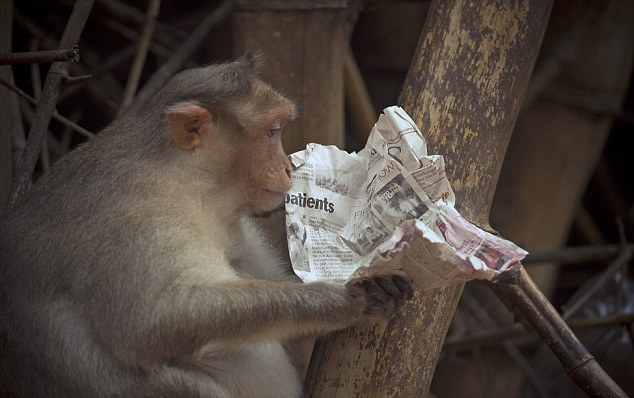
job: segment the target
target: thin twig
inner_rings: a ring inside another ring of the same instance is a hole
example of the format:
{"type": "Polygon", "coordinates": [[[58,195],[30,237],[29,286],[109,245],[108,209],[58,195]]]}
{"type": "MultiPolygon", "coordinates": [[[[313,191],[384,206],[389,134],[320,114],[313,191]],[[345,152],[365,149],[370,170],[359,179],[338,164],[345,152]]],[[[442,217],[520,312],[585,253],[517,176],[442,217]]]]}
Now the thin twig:
{"type": "MultiPolygon", "coordinates": [[[[71,120],[61,115],[55,109],[52,114],[52,118],[65,126],[69,127],[85,137],[90,138],[94,138],[95,135],[81,126],[80,126],[71,120]]],[[[13,91],[20,96],[26,99],[29,103],[35,107],[39,107],[39,102],[25,92],[14,85],[0,78],[0,84],[8,88],[13,91]]]]}
{"type": "MultiPolygon", "coordinates": [[[[41,100],[36,112],[35,118],[28,134],[26,147],[20,163],[10,201],[11,203],[26,192],[31,185],[32,177],[41,144],[44,138],[57,101],[64,78],[68,76],[69,62],[54,62],[50,68],[45,82],[41,100]]],[[[67,24],[59,44],[60,49],[69,48],[77,43],[82,32],[93,5],[94,0],[76,0],[67,24]]]]}
{"type": "Polygon", "coordinates": [[[43,51],[20,52],[7,54],[0,54],[0,65],[30,64],[60,62],[75,62],[79,61],[79,48],[76,46],[70,49],[43,51]]]}
{"type": "Polygon", "coordinates": [[[212,27],[218,24],[229,16],[233,7],[233,0],[225,0],[222,4],[206,17],[187,38],[182,45],[152,76],[142,89],[138,93],[135,99],[128,109],[129,112],[136,112],[148,101],[150,97],[162,87],[168,79],[172,77],[184,63],[186,59],[190,56],[207,36],[212,27]]]}
{"type": "MultiPolygon", "coordinates": [[[[62,131],[59,143],[59,155],[62,155],[70,151],[72,144],[73,129],[69,126],[65,125],[62,131]]],[[[68,120],[75,123],[79,120],[84,111],[79,107],[74,109],[68,117],[68,120]]]]}
{"type": "MultiPolygon", "coordinates": [[[[13,170],[17,170],[19,165],[19,159],[21,159],[26,143],[26,138],[24,124],[21,116],[19,98],[15,93],[11,95],[10,106],[10,111],[12,115],[11,135],[13,159],[13,170]]],[[[10,73],[10,81],[13,82],[13,72],[10,73]]]]}
{"type": "MultiPolygon", "coordinates": [[[[108,99],[104,99],[104,93],[117,88],[118,84],[113,84],[115,79],[99,86],[93,83],[80,86],[71,86],[65,89],[59,96],[58,101],[62,101],[70,96],[73,96],[79,89],[85,89],[90,98],[104,114],[107,119],[113,119],[116,115],[116,109],[118,109],[118,105],[108,99]]],[[[41,39],[40,47],[43,49],[51,50],[60,47],[59,43],[47,32],[41,29],[32,19],[27,16],[22,14],[16,9],[14,12],[14,20],[27,30],[31,35],[41,39]]],[[[83,75],[89,73],[80,63],[76,63],[72,65],[75,72],[83,75]]],[[[82,53],[86,54],[90,48],[84,48],[82,53]]],[[[89,60],[89,56],[84,55],[84,59],[89,60]]],[[[115,97],[120,99],[120,93],[115,97]]]]}
{"type": "Polygon", "coordinates": [[[125,112],[125,111],[132,102],[135,93],[137,89],[145,61],[151,41],[160,7],[161,0],[149,0],[147,14],[141,35],[139,39],[137,51],[129,74],[122,101],[121,106],[118,112],[119,115],[125,112]]]}
{"type": "Polygon", "coordinates": [[[599,278],[580,296],[576,300],[576,301],[569,306],[565,307],[562,317],[565,320],[569,318],[589,299],[600,289],[604,286],[615,273],[620,270],[629,262],[632,257],[632,250],[630,245],[624,247],[619,255],[605,271],[603,271],[599,278]]]}
{"type": "MultiPolygon", "coordinates": [[[[131,22],[140,26],[145,25],[147,16],[136,8],[122,1],[116,0],[97,0],[99,7],[104,9],[114,17],[124,23],[131,22]]],[[[176,28],[172,25],[157,20],[155,24],[156,25],[157,33],[164,33],[157,38],[162,44],[176,48],[180,44],[181,40],[185,35],[181,30],[176,28]]]]}
{"type": "MultiPolygon", "coordinates": [[[[33,93],[33,97],[36,101],[40,100],[42,91],[40,67],[35,63],[30,63],[30,69],[31,82],[33,93]]],[[[47,136],[49,134],[46,134],[42,141],[39,155],[41,168],[45,173],[50,167],[50,160],[47,136]]],[[[39,38],[36,37],[29,41],[29,51],[35,52],[39,50],[39,38]]],[[[60,60],[64,62],[64,59],[60,60]]]]}
{"type": "MultiPolygon", "coordinates": [[[[103,22],[104,26],[110,29],[115,33],[120,36],[134,43],[136,43],[139,39],[139,33],[120,22],[112,19],[107,19],[103,22]]],[[[160,57],[167,58],[175,51],[170,48],[156,42],[153,39],[150,43],[150,50],[156,55],[160,57]]],[[[133,50],[136,52],[136,45],[133,50]]]]}

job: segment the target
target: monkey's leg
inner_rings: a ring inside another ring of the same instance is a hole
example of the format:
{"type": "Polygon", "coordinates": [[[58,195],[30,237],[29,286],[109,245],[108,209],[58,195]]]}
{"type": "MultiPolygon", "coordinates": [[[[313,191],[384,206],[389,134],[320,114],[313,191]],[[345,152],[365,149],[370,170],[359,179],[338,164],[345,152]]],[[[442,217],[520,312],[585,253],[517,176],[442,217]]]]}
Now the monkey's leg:
{"type": "Polygon", "coordinates": [[[7,349],[2,360],[12,362],[8,379],[16,391],[22,392],[19,396],[38,397],[90,397],[115,396],[126,388],[134,381],[133,372],[118,365],[111,355],[96,341],[95,334],[71,303],[63,301],[45,303],[22,307],[4,316],[7,321],[3,327],[6,331],[7,349]]]}

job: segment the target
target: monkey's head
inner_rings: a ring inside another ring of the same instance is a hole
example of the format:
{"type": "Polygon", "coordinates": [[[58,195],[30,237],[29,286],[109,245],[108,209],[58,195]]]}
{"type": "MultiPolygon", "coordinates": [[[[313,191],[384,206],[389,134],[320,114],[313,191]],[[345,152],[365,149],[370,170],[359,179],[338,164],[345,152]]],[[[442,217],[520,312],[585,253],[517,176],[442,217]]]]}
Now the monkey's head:
{"type": "Polygon", "coordinates": [[[296,117],[296,107],[292,102],[258,78],[259,56],[248,54],[235,62],[183,71],[170,80],[154,100],[163,102],[171,143],[190,160],[197,172],[202,172],[202,178],[208,180],[215,193],[222,193],[232,207],[250,213],[261,213],[270,211],[280,206],[286,193],[291,188],[291,164],[283,150],[281,137],[284,126],[296,117]]]}

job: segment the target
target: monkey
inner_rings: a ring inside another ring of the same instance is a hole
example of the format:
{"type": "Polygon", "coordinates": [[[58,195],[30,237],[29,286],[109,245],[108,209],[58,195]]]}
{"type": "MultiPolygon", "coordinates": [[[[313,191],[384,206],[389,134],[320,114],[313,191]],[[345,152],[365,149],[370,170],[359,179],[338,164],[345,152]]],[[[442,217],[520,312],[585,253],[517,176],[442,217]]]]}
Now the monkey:
{"type": "Polygon", "coordinates": [[[173,76],[142,110],[120,116],[93,138],[61,158],[31,186],[29,190],[4,211],[0,225],[0,397],[146,397],[281,398],[301,396],[302,383],[288,343],[303,336],[316,336],[360,323],[390,318],[414,292],[407,275],[380,276],[350,285],[325,281],[302,283],[292,276],[287,266],[254,222],[255,216],[279,209],[291,184],[291,165],[282,147],[282,129],[298,116],[295,103],[259,78],[261,56],[250,52],[237,60],[184,70],[173,76]]]}

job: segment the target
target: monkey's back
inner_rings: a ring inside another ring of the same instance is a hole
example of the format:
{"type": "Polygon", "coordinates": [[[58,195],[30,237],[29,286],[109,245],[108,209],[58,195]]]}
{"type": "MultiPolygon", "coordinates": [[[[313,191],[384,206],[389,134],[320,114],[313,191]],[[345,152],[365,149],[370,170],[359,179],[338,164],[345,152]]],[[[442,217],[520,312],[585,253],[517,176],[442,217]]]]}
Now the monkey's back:
{"type": "MultiPolygon", "coordinates": [[[[184,186],[161,187],[151,180],[155,175],[144,160],[127,150],[115,150],[122,145],[107,138],[98,139],[75,150],[62,159],[32,187],[30,191],[7,212],[0,226],[0,277],[2,300],[0,334],[7,346],[0,360],[0,396],[65,397],[158,395],[168,392],[173,396],[188,395],[186,384],[171,386],[174,382],[151,381],[151,374],[134,369],[139,358],[121,356],[144,344],[136,333],[164,286],[200,259],[191,256],[202,251],[207,258],[232,257],[206,242],[188,208],[165,207],[165,195],[186,195],[184,186]],[[182,217],[191,217],[191,228],[183,227],[182,217]],[[174,264],[175,257],[183,264],[174,264]]],[[[299,385],[296,376],[279,378],[283,374],[296,374],[284,349],[276,340],[251,346],[235,347],[227,352],[205,349],[197,354],[206,365],[219,371],[204,388],[213,396],[292,396],[298,393],[299,385]],[[243,390],[239,393],[224,393],[223,383],[243,390]]],[[[258,232],[248,222],[240,227],[247,230],[249,243],[234,254],[237,259],[258,255],[257,262],[271,265],[252,275],[259,278],[283,277],[279,261],[270,251],[265,251],[258,232]]],[[[165,367],[157,379],[178,380],[191,376],[178,367],[165,367]]],[[[228,269],[219,278],[238,278],[232,270],[228,269]]]]}
{"type": "MultiPolygon", "coordinates": [[[[98,138],[65,156],[7,211],[0,226],[0,283],[2,339],[6,344],[0,366],[0,391],[13,383],[26,391],[22,396],[100,396],[89,384],[99,384],[99,389],[115,393],[133,381],[115,357],[129,339],[126,334],[136,327],[133,320],[145,317],[144,310],[162,284],[174,275],[169,268],[174,264],[161,264],[162,253],[172,250],[185,250],[187,243],[180,246],[178,236],[164,236],[170,229],[174,209],[160,209],[147,181],[153,175],[131,150],[117,151],[117,140],[98,138]],[[67,380],[64,390],[56,390],[54,379],[67,380]]],[[[181,228],[181,241],[191,237],[181,228]]]]}

